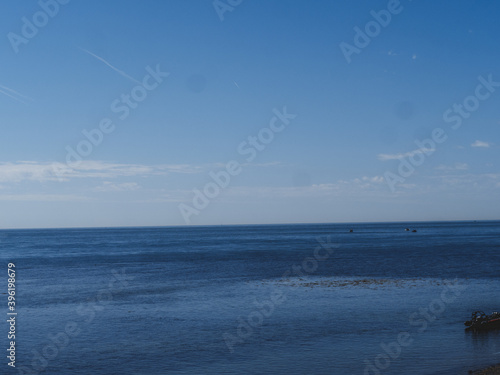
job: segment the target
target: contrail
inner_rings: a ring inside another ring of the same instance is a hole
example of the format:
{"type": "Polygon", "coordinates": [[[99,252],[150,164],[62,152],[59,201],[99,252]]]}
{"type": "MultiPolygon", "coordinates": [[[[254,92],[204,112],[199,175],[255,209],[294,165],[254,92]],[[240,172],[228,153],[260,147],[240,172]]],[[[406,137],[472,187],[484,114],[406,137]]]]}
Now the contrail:
{"type": "Polygon", "coordinates": [[[83,48],[79,47],[78,48],[92,56],[101,61],[107,65],[115,71],[121,75],[132,81],[137,84],[142,85],[142,83],[138,81],[121,70],[115,67],[107,61],[106,60],[87,50],[83,48]]]}
{"type": "Polygon", "coordinates": [[[0,89],[7,91],[20,97],[30,100],[35,100],[18,92],[14,90],[0,84],[0,89]]]}
{"type": "Polygon", "coordinates": [[[28,104],[27,103],[20,99],[0,89],[0,93],[1,93],[11,98],[24,104],[28,104]]]}

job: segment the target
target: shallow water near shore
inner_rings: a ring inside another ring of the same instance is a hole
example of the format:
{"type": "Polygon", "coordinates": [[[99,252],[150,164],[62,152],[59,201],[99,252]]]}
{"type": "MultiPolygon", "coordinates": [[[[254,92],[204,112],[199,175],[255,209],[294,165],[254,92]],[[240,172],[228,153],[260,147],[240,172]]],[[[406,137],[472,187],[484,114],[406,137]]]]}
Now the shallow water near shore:
{"type": "Polygon", "coordinates": [[[500,331],[478,334],[465,332],[463,323],[474,310],[500,310],[498,303],[500,250],[500,222],[329,224],[163,228],[135,228],[36,230],[7,230],[0,233],[0,257],[6,270],[8,261],[17,264],[18,311],[16,364],[32,371],[54,374],[108,374],[123,373],[146,374],[245,374],[268,373],[305,374],[462,374],[500,361],[500,331]],[[406,227],[418,229],[417,233],[405,231],[406,227]],[[321,243],[328,245],[316,252],[321,243]]]}

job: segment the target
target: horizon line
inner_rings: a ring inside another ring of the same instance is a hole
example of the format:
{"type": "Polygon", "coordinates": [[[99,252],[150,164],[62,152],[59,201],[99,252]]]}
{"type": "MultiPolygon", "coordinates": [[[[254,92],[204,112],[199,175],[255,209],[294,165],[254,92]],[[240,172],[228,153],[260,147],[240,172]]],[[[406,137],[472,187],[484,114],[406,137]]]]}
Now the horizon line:
{"type": "Polygon", "coordinates": [[[292,225],[329,225],[333,224],[337,225],[344,224],[371,224],[422,223],[442,223],[493,222],[500,221],[500,219],[467,219],[463,220],[419,220],[411,221],[407,220],[399,221],[366,221],[344,222],[300,222],[278,223],[255,223],[245,224],[241,223],[231,224],[189,224],[167,225],[135,225],[113,226],[101,226],[61,227],[37,227],[15,228],[0,228],[0,231],[15,230],[53,230],[76,229],[118,229],[151,228],[178,228],[201,227],[218,227],[241,226],[269,226],[292,225]]]}

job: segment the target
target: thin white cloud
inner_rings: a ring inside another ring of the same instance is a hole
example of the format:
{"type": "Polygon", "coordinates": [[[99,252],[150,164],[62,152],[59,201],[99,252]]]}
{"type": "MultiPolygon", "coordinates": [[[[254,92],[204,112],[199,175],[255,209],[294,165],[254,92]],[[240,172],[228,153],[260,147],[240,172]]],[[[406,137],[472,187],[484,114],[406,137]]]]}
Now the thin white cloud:
{"type": "Polygon", "coordinates": [[[383,176],[372,176],[374,177],[363,176],[363,177],[347,180],[340,180],[330,183],[314,184],[306,186],[290,187],[292,186],[270,187],[259,187],[237,186],[228,190],[226,195],[230,196],[247,197],[252,196],[261,198],[296,197],[319,197],[356,195],[360,193],[373,192],[377,191],[384,195],[389,191],[385,185],[385,180],[383,176]]]}
{"type": "Polygon", "coordinates": [[[21,161],[13,163],[11,162],[0,163],[0,182],[20,182],[25,180],[38,181],[66,181],[76,178],[112,178],[132,176],[161,175],[171,173],[199,173],[200,169],[196,166],[184,165],[159,165],[151,166],[136,164],[126,164],[110,163],[99,161],[83,161],[71,167],[63,163],[46,163],[31,161],[21,161]]]}
{"type": "Polygon", "coordinates": [[[142,83],[130,76],[128,74],[121,70],[117,68],[103,58],[83,48],[79,47],[77,47],[81,50],[92,56],[102,62],[121,75],[126,78],[137,84],[142,85],[142,83]]]}
{"type": "Polygon", "coordinates": [[[366,182],[377,183],[382,183],[384,182],[384,178],[381,176],[367,177],[365,176],[361,178],[361,181],[366,182]]]}
{"type": "Polygon", "coordinates": [[[466,174],[445,175],[432,177],[430,179],[439,181],[439,185],[441,188],[452,189],[456,191],[478,191],[490,189],[498,184],[500,179],[500,174],[489,173],[485,174],[473,174],[470,173],[466,174]]]}
{"type": "Polygon", "coordinates": [[[397,160],[402,159],[407,157],[411,157],[417,154],[427,153],[431,153],[435,151],[435,149],[430,149],[420,148],[422,149],[417,149],[406,153],[392,154],[380,154],[378,155],[378,159],[382,161],[397,160]]]}
{"type": "MultiPolygon", "coordinates": [[[[382,198],[393,197],[383,176],[365,176],[348,180],[339,180],[335,182],[296,187],[285,186],[279,187],[265,187],[235,186],[225,192],[228,198],[238,199],[252,197],[260,199],[298,198],[319,197],[325,198],[372,197],[382,198]]],[[[398,185],[400,195],[440,192],[445,191],[455,192],[472,191],[486,191],[500,186],[500,174],[464,174],[431,176],[421,180],[417,184],[411,183],[398,185]]],[[[462,164],[457,167],[462,168],[462,164]]]]}
{"type": "Polygon", "coordinates": [[[201,173],[203,169],[201,166],[198,166],[186,164],[173,164],[169,165],[160,165],[156,167],[161,170],[165,170],[169,172],[176,173],[188,174],[201,173]]]}
{"type": "Polygon", "coordinates": [[[138,183],[134,182],[120,183],[114,183],[110,181],[105,181],[99,186],[93,189],[94,191],[101,192],[111,192],[130,191],[134,191],[140,189],[141,187],[138,183]]]}
{"type": "Polygon", "coordinates": [[[452,166],[442,165],[437,166],[435,169],[445,171],[452,171],[467,170],[469,169],[469,165],[466,163],[456,163],[452,166]]]}
{"type": "Polygon", "coordinates": [[[476,140],[475,142],[471,144],[471,147],[488,148],[492,145],[491,144],[487,142],[479,141],[481,140],[476,140]]]}
{"type": "Polygon", "coordinates": [[[90,198],[73,194],[0,194],[0,201],[47,201],[51,202],[60,201],[85,201],[90,200],[90,198]]]}
{"type": "Polygon", "coordinates": [[[281,162],[279,161],[272,161],[274,162],[258,163],[245,163],[241,164],[241,166],[245,167],[249,166],[247,167],[272,167],[283,166],[285,165],[281,162]]]}
{"type": "MultiPolygon", "coordinates": [[[[178,165],[179,169],[179,173],[193,173],[208,172],[215,169],[225,169],[227,166],[227,162],[212,162],[214,163],[209,163],[197,165],[188,165],[182,164],[178,165]]],[[[245,168],[250,167],[260,168],[277,167],[281,167],[286,166],[283,162],[277,161],[270,161],[272,162],[256,163],[240,163],[240,166],[245,168]]],[[[168,165],[168,169],[172,169],[176,166],[172,165],[168,165]]]]}
{"type": "MultiPolygon", "coordinates": [[[[381,176],[377,176],[369,177],[365,176],[359,178],[347,180],[339,180],[335,182],[315,184],[304,186],[233,186],[223,191],[218,199],[225,201],[247,201],[251,198],[264,200],[269,199],[294,198],[306,199],[311,198],[323,198],[327,199],[337,197],[364,195],[371,195],[386,196],[390,193],[389,189],[385,186],[385,179],[381,176]]],[[[187,203],[191,201],[193,192],[192,189],[187,190],[181,189],[176,190],[162,190],[158,198],[149,195],[147,201],[187,203]]]]}

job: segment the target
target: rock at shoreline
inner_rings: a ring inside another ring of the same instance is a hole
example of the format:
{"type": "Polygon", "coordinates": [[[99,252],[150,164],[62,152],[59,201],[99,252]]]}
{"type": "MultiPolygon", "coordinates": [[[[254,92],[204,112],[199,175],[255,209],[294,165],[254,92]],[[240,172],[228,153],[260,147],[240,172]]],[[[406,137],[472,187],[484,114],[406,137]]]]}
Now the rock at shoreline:
{"type": "Polygon", "coordinates": [[[491,366],[485,369],[472,372],[473,371],[468,372],[473,375],[500,375],[500,365],[494,365],[496,366],[491,366]]]}

